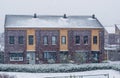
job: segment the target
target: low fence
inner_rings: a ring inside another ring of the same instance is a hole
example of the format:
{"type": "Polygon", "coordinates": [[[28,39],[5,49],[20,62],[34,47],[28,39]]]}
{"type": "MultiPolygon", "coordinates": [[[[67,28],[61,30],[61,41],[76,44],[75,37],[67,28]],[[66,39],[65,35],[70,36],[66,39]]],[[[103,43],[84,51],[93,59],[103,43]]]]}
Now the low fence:
{"type": "Polygon", "coordinates": [[[95,75],[75,75],[65,76],[61,76],[49,77],[44,77],[47,78],[109,78],[109,74],[97,74],[95,75]]]}

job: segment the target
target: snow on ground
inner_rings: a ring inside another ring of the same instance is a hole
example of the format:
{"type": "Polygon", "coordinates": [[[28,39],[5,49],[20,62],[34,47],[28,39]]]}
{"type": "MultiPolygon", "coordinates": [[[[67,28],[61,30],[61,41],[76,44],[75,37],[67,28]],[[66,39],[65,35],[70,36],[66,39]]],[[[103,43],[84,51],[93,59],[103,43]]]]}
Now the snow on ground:
{"type": "MultiPolygon", "coordinates": [[[[51,78],[55,77],[64,78],[59,76],[70,76],[84,75],[90,75],[103,74],[109,74],[109,77],[110,78],[120,78],[120,72],[113,70],[94,70],[92,71],[79,72],[65,73],[32,73],[18,72],[0,72],[0,74],[4,74],[13,75],[17,77],[15,78],[40,78],[53,77],[51,78]]],[[[106,76],[100,75],[102,76],[84,76],[86,77],[83,76],[83,78],[109,78],[107,76],[106,76]]]]}

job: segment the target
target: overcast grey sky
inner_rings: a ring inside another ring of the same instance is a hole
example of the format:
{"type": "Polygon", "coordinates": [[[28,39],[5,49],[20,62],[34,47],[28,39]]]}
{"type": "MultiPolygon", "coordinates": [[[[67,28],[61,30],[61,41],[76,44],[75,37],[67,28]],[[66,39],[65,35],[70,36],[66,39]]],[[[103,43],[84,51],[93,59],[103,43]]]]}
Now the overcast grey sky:
{"type": "Polygon", "coordinates": [[[5,14],[29,14],[31,15],[35,13],[42,15],[63,15],[65,13],[68,15],[90,15],[95,14],[98,19],[99,19],[102,24],[106,26],[107,25],[109,25],[120,24],[120,0],[0,0],[0,29],[1,29],[0,32],[3,32],[4,28],[4,20],[5,14]]]}

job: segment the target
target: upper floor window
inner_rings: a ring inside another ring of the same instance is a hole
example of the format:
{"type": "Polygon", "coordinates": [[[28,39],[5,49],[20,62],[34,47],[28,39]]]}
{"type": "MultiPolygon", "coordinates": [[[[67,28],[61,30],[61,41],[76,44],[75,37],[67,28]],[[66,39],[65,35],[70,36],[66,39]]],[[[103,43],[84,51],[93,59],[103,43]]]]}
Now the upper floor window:
{"type": "Polygon", "coordinates": [[[93,44],[97,44],[97,36],[93,36],[93,44]]]}
{"type": "Polygon", "coordinates": [[[120,43],[120,39],[118,37],[117,42],[118,43],[120,43]]]}
{"type": "Polygon", "coordinates": [[[88,44],[88,36],[84,36],[84,44],[88,44]]]}
{"type": "Polygon", "coordinates": [[[14,41],[14,36],[9,36],[9,44],[14,44],[15,40],[14,41]]]}
{"type": "Polygon", "coordinates": [[[44,36],[44,45],[47,45],[48,43],[48,36],[44,36]]]}
{"type": "Polygon", "coordinates": [[[56,43],[56,36],[52,36],[52,45],[55,45],[56,43]]]}
{"type": "Polygon", "coordinates": [[[80,36],[76,36],[75,38],[75,42],[76,44],[80,44],[80,36]]]}
{"type": "Polygon", "coordinates": [[[33,35],[29,35],[29,45],[33,45],[34,39],[33,35]]]}
{"type": "Polygon", "coordinates": [[[62,42],[62,44],[66,44],[66,36],[62,36],[61,44],[62,42]]]}
{"type": "Polygon", "coordinates": [[[19,36],[18,38],[18,42],[19,44],[23,44],[24,41],[24,37],[23,36],[19,36]]]}

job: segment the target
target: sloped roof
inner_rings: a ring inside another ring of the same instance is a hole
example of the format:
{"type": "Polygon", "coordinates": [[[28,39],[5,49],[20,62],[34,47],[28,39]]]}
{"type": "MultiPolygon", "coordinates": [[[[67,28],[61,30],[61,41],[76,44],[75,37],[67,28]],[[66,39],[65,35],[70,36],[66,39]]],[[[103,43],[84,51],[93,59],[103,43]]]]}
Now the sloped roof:
{"type": "Polygon", "coordinates": [[[115,27],[116,25],[119,30],[120,30],[120,24],[116,24],[115,27]]]}
{"type": "Polygon", "coordinates": [[[115,26],[104,26],[105,30],[110,34],[115,34],[115,26]]]}
{"type": "Polygon", "coordinates": [[[35,18],[31,15],[6,15],[5,22],[5,28],[22,28],[20,27],[25,28],[103,28],[103,27],[100,23],[96,18],[94,19],[93,20],[92,16],[67,16],[67,18],[63,18],[63,16],[59,16],[45,15],[38,15],[37,18],[35,18]]]}

